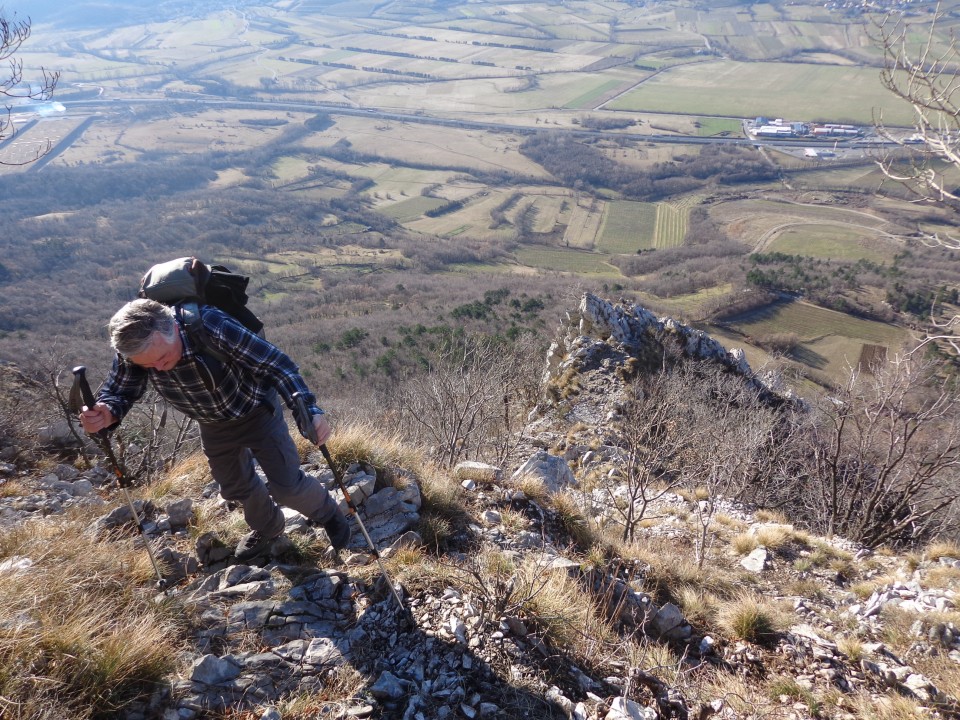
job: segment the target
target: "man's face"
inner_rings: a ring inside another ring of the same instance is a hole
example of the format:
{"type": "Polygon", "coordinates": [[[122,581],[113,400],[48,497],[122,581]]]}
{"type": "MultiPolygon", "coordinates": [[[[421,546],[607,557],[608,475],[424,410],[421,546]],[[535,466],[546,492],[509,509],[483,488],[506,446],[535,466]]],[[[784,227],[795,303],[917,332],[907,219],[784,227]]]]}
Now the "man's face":
{"type": "Polygon", "coordinates": [[[165,372],[174,368],[182,357],[183,346],[178,333],[174,334],[173,342],[169,342],[160,334],[155,332],[152,337],[152,341],[146,350],[139,354],[127,358],[136,365],[146,368],[165,372]]]}

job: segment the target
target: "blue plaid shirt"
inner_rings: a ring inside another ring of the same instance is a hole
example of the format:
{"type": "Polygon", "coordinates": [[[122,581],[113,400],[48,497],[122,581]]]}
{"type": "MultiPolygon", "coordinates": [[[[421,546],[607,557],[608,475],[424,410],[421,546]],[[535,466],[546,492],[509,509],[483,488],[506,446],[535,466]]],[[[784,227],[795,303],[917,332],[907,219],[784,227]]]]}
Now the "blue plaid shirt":
{"type": "Polygon", "coordinates": [[[116,354],[111,372],[98,392],[97,400],[107,405],[118,420],[122,419],[146,390],[148,379],[168,403],[186,415],[200,422],[220,422],[245,416],[264,403],[271,390],[276,388],[289,407],[293,409],[292,395],[297,392],[301,393],[312,415],[322,413],[300,374],[297,365],[277,347],[256,335],[228,315],[211,306],[201,306],[200,314],[210,345],[227,358],[223,363],[202,354],[202,348],[193,348],[186,332],[178,320],[176,324],[183,346],[183,355],[176,366],[167,372],[143,368],[116,354]]]}

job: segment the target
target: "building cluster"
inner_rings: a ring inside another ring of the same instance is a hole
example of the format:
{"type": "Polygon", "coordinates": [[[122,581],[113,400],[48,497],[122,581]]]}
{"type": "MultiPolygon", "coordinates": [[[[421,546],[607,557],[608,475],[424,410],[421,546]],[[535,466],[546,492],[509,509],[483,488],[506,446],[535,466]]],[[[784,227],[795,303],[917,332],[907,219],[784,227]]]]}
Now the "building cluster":
{"type": "Polygon", "coordinates": [[[832,138],[859,137],[864,134],[863,128],[853,125],[830,123],[787,122],[780,118],[772,119],[758,116],[749,127],[749,132],[753,135],[759,137],[769,137],[788,138],[795,137],[832,138]]]}

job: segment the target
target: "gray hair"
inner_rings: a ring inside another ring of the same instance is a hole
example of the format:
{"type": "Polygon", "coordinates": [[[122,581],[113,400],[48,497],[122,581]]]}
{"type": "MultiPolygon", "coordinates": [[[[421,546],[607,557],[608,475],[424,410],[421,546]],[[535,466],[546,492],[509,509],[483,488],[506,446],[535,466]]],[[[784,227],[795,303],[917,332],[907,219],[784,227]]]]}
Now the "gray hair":
{"type": "Polygon", "coordinates": [[[168,342],[173,342],[176,330],[174,309],[150,299],[138,299],[125,304],[111,319],[108,326],[111,344],[117,352],[126,357],[137,355],[147,350],[152,342],[154,333],[158,333],[168,342]]]}

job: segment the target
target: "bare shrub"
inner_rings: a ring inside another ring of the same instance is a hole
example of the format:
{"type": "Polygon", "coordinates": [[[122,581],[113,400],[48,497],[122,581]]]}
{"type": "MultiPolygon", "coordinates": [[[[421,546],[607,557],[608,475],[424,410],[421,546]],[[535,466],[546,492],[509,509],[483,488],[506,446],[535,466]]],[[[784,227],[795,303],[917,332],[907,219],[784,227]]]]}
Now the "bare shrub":
{"type": "Polygon", "coordinates": [[[623,482],[604,488],[623,525],[622,541],[633,541],[638,524],[646,517],[650,505],[678,486],[686,454],[695,439],[696,428],[687,422],[687,408],[684,400],[688,389],[675,374],[665,371],[653,377],[639,378],[633,385],[617,426],[618,445],[626,452],[622,466],[623,482]]]}
{"type": "Polygon", "coordinates": [[[800,341],[799,336],[795,333],[774,333],[769,335],[753,336],[755,343],[769,352],[778,355],[785,355],[789,354],[796,348],[800,341]]]}
{"type": "Polygon", "coordinates": [[[461,459],[503,460],[519,440],[518,423],[530,403],[529,374],[517,370],[525,365],[523,352],[512,352],[500,344],[486,338],[468,338],[455,341],[441,350],[427,372],[409,378],[398,387],[392,403],[401,432],[413,442],[430,447],[435,461],[443,467],[451,467],[461,459]]]}
{"type": "Polygon", "coordinates": [[[936,366],[908,355],[869,372],[851,370],[847,381],[837,392],[819,401],[813,410],[816,420],[811,433],[809,484],[802,496],[815,529],[830,535],[839,534],[872,547],[885,543],[912,544],[929,540],[940,532],[945,513],[955,504],[960,473],[960,392],[954,383],[935,377],[936,366]]]}

